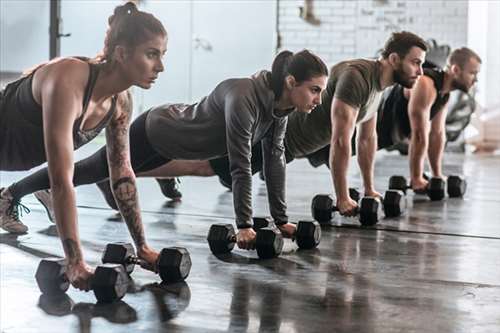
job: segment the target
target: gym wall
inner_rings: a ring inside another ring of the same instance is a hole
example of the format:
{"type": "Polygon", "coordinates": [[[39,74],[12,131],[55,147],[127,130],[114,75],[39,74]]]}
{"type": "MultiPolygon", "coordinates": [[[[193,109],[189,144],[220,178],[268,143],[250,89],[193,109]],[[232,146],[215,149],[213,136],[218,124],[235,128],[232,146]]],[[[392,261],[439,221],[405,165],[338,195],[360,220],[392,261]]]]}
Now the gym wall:
{"type": "Polygon", "coordinates": [[[453,47],[467,45],[467,19],[468,5],[467,1],[434,1],[418,0],[412,1],[374,0],[352,1],[312,1],[312,9],[309,20],[300,17],[300,7],[305,8],[307,2],[300,0],[279,0],[279,21],[278,25],[281,38],[281,48],[296,50],[307,48],[318,53],[329,64],[333,64],[339,61],[356,57],[373,57],[382,47],[390,32],[400,30],[408,30],[420,35],[425,39],[434,38],[440,43],[445,43],[453,47]],[[319,20],[319,25],[314,25],[314,18],[319,20]]]}

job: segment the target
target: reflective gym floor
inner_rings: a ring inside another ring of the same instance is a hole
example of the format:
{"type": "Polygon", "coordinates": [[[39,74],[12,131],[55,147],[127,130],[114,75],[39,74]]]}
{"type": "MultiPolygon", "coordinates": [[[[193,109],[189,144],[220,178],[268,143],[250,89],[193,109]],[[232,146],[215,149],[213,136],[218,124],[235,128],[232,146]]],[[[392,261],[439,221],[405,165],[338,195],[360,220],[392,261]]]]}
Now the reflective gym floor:
{"type": "MultiPolygon", "coordinates": [[[[288,239],[281,257],[269,260],[259,260],[255,251],[234,250],[230,255],[215,257],[209,250],[206,238],[211,223],[233,223],[232,194],[219,185],[217,178],[183,178],[181,185],[183,200],[177,203],[166,201],[153,179],[138,180],[143,218],[149,243],[157,249],[174,245],[186,247],[190,251],[193,266],[185,283],[162,285],[158,276],[138,268],[132,273],[133,283],[122,301],[109,305],[96,304],[94,295],[70,288],[65,296],[53,299],[41,295],[33,277],[41,258],[64,254],[54,226],[47,218],[43,207],[30,194],[23,201],[32,211],[22,219],[30,228],[28,235],[17,236],[0,233],[0,327],[3,332],[336,332],[499,332],[500,325],[500,156],[457,155],[447,154],[444,163],[445,174],[464,173],[468,181],[468,189],[464,199],[446,199],[440,202],[431,202],[425,196],[407,195],[409,209],[404,216],[394,219],[383,219],[374,227],[360,227],[357,219],[336,217],[331,225],[323,226],[321,243],[316,250],[300,250],[288,239]]],[[[108,208],[95,186],[83,186],[77,189],[80,234],[86,259],[93,266],[99,264],[102,251],[108,242],[131,241],[125,224],[108,208]]],[[[310,202],[315,193],[331,193],[329,173],[325,167],[314,169],[303,159],[288,165],[287,190],[289,213],[292,220],[311,219],[310,202]]],[[[386,190],[389,175],[408,174],[406,158],[396,154],[378,153],[376,165],[376,184],[380,191],[386,190]]],[[[253,185],[255,216],[268,213],[265,184],[255,175],[253,185]]],[[[27,174],[23,172],[1,172],[0,185],[5,186],[27,174]]],[[[93,142],[77,153],[78,159],[96,150],[100,144],[93,142]]],[[[360,176],[354,167],[350,184],[359,186],[360,176]]]]}

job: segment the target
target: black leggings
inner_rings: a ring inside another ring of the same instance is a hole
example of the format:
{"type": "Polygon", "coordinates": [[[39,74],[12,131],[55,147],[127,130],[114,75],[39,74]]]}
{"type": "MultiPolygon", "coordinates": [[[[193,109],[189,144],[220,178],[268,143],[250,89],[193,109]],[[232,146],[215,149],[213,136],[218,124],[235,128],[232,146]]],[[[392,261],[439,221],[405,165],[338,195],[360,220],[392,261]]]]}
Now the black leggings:
{"type": "MultiPolygon", "coordinates": [[[[131,124],[130,131],[130,150],[132,167],[135,173],[149,171],[154,169],[171,161],[157,153],[152,146],[147,137],[145,125],[148,112],[144,112],[131,124]]],[[[81,185],[96,183],[109,178],[109,173],[107,157],[106,146],[105,146],[89,157],[76,163],[73,178],[73,183],[75,187],[81,185]]],[[[48,168],[44,168],[31,175],[26,177],[10,186],[9,191],[15,199],[19,200],[24,196],[36,192],[36,191],[50,188],[48,168]]]]}

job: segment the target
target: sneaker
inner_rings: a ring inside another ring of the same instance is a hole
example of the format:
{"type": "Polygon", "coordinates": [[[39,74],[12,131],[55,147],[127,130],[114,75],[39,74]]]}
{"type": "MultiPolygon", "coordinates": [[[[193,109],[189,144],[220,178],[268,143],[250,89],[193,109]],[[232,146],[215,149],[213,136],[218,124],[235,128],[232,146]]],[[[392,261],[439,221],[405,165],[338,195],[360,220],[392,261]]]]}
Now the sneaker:
{"type": "Polygon", "coordinates": [[[99,182],[96,184],[99,189],[103,195],[106,201],[109,206],[110,207],[115,210],[119,210],[118,206],[117,205],[111,189],[109,180],[106,180],[99,182]]]}
{"type": "Polygon", "coordinates": [[[15,234],[23,234],[28,231],[28,227],[19,220],[19,213],[22,217],[22,211],[29,213],[29,209],[25,206],[21,204],[19,200],[15,200],[7,190],[8,189],[0,188],[0,227],[10,233],[15,234]]]}
{"type": "Polygon", "coordinates": [[[161,179],[157,178],[156,180],[159,184],[162,192],[164,196],[172,200],[178,200],[182,198],[182,194],[179,189],[179,186],[180,182],[179,178],[175,178],[161,179]]]}
{"type": "Polygon", "coordinates": [[[46,211],[47,215],[49,219],[52,223],[55,223],[55,217],[53,205],[52,196],[50,190],[42,190],[35,192],[34,195],[39,202],[43,205],[46,211]]]}

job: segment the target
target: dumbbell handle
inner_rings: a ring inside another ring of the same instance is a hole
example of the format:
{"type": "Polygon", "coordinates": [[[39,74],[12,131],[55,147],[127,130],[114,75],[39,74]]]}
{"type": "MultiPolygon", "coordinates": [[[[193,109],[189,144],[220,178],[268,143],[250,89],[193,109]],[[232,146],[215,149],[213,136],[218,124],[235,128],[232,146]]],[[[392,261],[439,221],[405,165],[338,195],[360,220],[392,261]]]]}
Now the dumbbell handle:
{"type": "Polygon", "coordinates": [[[136,264],[142,267],[143,268],[147,268],[149,267],[151,271],[157,272],[158,270],[157,266],[158,266],[156,262],[154,265],[152,265],[148,262],[146,260],[142,259],[135,255],[131,255],[125,259],[125,263],[123,264],[136,264]]]}

